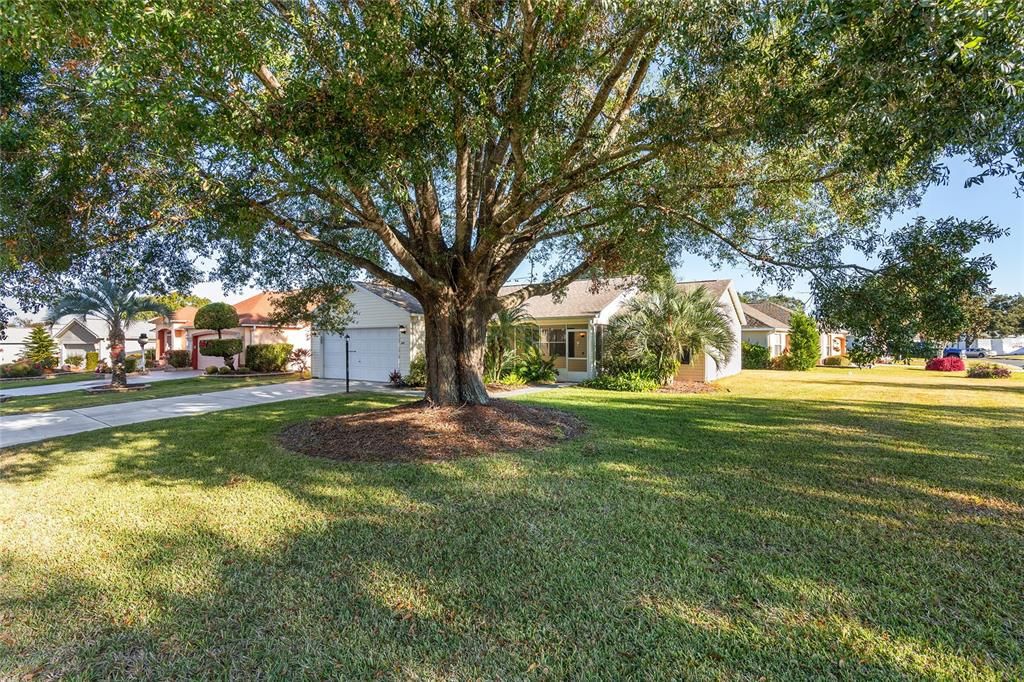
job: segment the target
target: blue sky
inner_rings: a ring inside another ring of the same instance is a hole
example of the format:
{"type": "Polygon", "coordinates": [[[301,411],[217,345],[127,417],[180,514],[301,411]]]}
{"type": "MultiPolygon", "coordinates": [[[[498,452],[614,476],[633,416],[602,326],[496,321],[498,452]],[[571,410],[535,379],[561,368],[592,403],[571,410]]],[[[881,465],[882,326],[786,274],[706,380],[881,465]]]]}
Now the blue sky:
{"type": "MultiPolygon", "coordinates": [[[[894,228],[904,225],[919,215],[934,219],[951,216],[964,219],[975,219],[987,217],[999,226],[1010,230],[1010,234],[992,243],[983,243],[976,249],[976,253],[993,253],[997,268],[992,272],[992,284],[999,293],[1024,293],[1024,197],[1019,198],[1014,195],[1016,184],[1012,178],[987,179],[982,185],[965,189],[964,181],[977,172],[972,165],[960,160],[950,160],[948,164],[950,175],[948,185],[929,188],[919,207],[895,217],[885,225],[894,228]]],[[[694,257],[684,257],[683,266],[676,271],[677,278],[692,280],[719,278],[732,278],[740,291],[758,289],[761,280],[742,267],[716,269],[701,259],[694,257]]],[[[809,294],[807,283],[803,280],[797,282],[789,293],[806,300],[809,294]]],[[[768,287],[768,293],[777,293],[768,287]]]]}

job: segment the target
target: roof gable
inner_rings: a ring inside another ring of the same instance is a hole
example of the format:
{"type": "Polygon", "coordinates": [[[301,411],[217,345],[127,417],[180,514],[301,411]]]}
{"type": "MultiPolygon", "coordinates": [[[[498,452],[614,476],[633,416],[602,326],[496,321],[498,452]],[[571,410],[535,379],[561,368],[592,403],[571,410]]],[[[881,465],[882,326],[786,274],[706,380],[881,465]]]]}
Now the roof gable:
{"type": "Polygon", "coordinates": [[[423,309],[420,303],[409,293],[397,288],[375,282],[355,282],[354,284],[368,292],[375,295],[396,306],[410,313],[417,314],[423,314],[423,309]]]}

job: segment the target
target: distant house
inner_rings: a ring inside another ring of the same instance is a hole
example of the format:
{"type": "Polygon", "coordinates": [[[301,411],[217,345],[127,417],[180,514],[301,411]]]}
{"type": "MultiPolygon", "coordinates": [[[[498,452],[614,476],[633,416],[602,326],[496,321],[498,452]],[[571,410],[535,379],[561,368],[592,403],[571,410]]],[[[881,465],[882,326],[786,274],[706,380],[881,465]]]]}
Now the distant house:
{"type": "MultiPolygon", "coordinates": [[[[789,350],[790,319],[795,312],[781,305],[768,302],[742,304],[747,322],[742,326],[742,341],[768,348],[773,359],[789,350]]],[[[847,344],[846,334],[842,332],[820,332],[819,337],[819,345],[820,359],[846,354],[847,344]]]]}
{"type": "MultiPolygon", "coordinates": [[[[313,376],[328,378],[345,378],[345,334],[348,338],[348,368],[350,378],[385,382],[392,371],[407,373],[409,362],[424,352],[423,311],[419,303],[407,293],[377,283],[357,282],[349,296],[354,318],[343,334],[315,333],[313,344],[313,376]]],[[[595,376],[599,370],[604,331],[611,320],[639,291],[626,279],[616,279],[595,290],[589,280],[572,281],[560,295],[539,296],[527,299],[523,307],[539,330],[539,348],[542,354],[553,361],[561,381],[580,381],[595,376]]],[[[719,367],[701,351],[686,356],[677,376],[681,380],[712,381],[741,371],[739,336],[744,317],[738,296],[730,280],[710,280],[696,282],[680,282],[678,286],[686,289],[703,288],[718,301],[723,314],[734,328],[737,340],[731,361],[719,367]]],[[[504,294],[526,285],[508,285],[500,291],[504,294]]]]}
{"type": "MultiPolygon", "coordinates": [[[[274,343],[290,343],[295,348],[310,347],[310,329],[308,324],[298,324],[279,326],[272,323],[270,317],[274,310],[274,299],[279,295],[272,292],[262,292],[233,305],[239,317],[239,327],[221,331],[222,338],[237,338],[242,340],[243,352],[235,358],[236,365],[244,364],[245,347],[255,344],[274,343]]],[[[196,328],[194,322],[198,308],[190,306],[178,309],[168,318],[156,317],[151,320],[155,327],[157,357],[162,358],[171,350],[189,350],[192,369],[204,369],[209,366],[223,366],[223,358],[203,355],[199,352],[207,341],[217,338],[217,331],[196,328]]]]}
{"type": "MultiPolygon", "coordinates": [[[[109,327],[103,319],[94,315],[64,316],[48,329],[58,345],[59,364],[64,364],[68,356],[79,355],[84,357],[87,352],[98,352],[100,360],[107,360],[110,354],[108,341],[109,327]]],[[[8,363],[18,359],[24,351],[24,347],[32,328],[33,327],[10,327],[5,330],[7,338],[0,341],[0,363],[8,363]]],[[[129,354],[136,354],[142,352],[137,340],[143,332],[151,339],[153,335],[153,324],[145,321],[137,321],[129,324],[125,330],[125,351],[129,354]]]]}

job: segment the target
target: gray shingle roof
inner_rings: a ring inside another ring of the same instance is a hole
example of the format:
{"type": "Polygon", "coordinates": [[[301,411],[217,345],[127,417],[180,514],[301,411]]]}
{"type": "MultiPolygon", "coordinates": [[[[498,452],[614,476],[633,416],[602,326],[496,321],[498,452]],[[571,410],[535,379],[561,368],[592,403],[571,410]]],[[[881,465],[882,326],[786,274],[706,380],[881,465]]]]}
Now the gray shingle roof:
{"type": "MultiPolygon", "coordinates": [[[[595,290],[594,282],[588,279],[572,281],[558,297],[551,294],[529,298],[524,305],[527,314],[536,319],[559,317],[584,317],[597,315],[617,297],[630,288],[633,281],[629,278],[613,278],[602,284],[595,290]]],[[[503,295],[521,288],[526,284],[516,284],[503,286],[498,294],[503,295]]]]}
{"type": "Polygon", "coordinates": [[[761,313],[781,322],[788,327],[790,323],[794,311],[779,304],[768,302],[748,304],[761,313]]]}
{"type": "Polygon", "coordinates": [[[760,328],[764,327],[769,328],[784,329],[788,329],[789,325],[788,323],[775,318],[756,307],[755,304],[741,303],[748,322],[743,327],[754,328],[760,328]]]}
{"type": "Polygon", "coordinates": [[[716,280],[705,280],[678,282],[676,287],[688,292],[701,288],[705,289],[707,293],[717,300],[728,288],[731,283],[730,279],[720,279],[716,280]]]}
{"type": "Polygon", "coordinates": [[[383,284],[375,282],[357,282],[356,284],[370,292],[407,311],[416,314],[423,314],[423,309],[420,303],[410,294],[402,290],[383,284]]]}

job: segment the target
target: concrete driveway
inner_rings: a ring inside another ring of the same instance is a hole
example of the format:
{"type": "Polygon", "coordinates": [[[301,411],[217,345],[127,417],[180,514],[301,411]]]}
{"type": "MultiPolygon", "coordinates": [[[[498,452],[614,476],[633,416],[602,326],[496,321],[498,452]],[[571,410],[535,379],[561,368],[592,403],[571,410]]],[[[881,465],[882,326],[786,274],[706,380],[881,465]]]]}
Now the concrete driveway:
{"type": "MultiPolygon", "coordinates": [[[[0,395],[11,396],[33,396],[67,392],[84,389],[95,386],[102,386],[111,383],[108,376],[100,379],[77,381],[76,382],[47,384],[44,380],[40,385],[27,387],[6,389],[0,383],[0,395]]],[[[178,370],[173,372],[155,371],[147,375],[129,375],[129,383],[150,383],[169,380],[193,378],[204,374],[204,372],[195,370],[178,370]]]]}
{"type": "MultiPolygon", "coordinates": [[[[6,416],[0,417],[0,448],[105,428],[162,419],[191,416],[213,412],[276,402],[316,397],[345,392],[345,381],[313,379],[260,386],[238,388],[208,393],[134,401],[79,409],[6,416]]],[[[415,397],[423,394],[419,391],[400,391],[382,383],[354,381],[350,385],[353,392],[381,392],[415,397]]]]}

